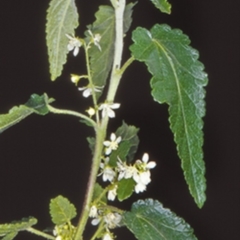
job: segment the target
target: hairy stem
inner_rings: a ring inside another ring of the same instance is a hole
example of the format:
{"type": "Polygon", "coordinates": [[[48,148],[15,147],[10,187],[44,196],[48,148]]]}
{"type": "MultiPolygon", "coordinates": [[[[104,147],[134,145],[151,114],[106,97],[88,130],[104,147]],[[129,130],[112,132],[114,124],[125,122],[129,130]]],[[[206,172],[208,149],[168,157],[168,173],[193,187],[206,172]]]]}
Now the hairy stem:
{"type": "Polygon", "coordinates": [[[49,105],[47,105],[48,108],[50,112],[57,114],[62,114],[75,116],[83,119],[87,121],[94,127],[96,127],[96,125],[95,121],[94,121],[90,118],[85,115],[84,114],[69,110],[62,109],[58,109],[53,107],[49,105]]]}
{"type": "Polygon", "coordinates": [[[27,231],[39,236],[43,237],[47,239],[55,240],[55,237],[50,235],[38,230],[31,227],[30,227],[26,229],[27,231]]]}

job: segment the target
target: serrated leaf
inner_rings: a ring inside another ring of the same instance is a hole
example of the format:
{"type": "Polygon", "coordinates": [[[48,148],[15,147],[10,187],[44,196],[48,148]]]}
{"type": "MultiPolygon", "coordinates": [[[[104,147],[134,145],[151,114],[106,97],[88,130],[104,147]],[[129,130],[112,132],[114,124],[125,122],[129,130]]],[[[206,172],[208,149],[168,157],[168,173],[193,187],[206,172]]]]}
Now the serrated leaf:
{"type": "Polygon", "coordinates": [[[47,104],[52,102],[55,100],[51,99],[48,99],[47,95],[45,94],[41,96],[37,95],[38,94],[33,94],[28,101],[28,102],[23,105],[13,107],[7,114],[1,114],[0,117],[0,133],[1,133],[10,127],[16,124],[27,117],[33,113],[35,113],[41,115],[45,115],[49,112],[47,106],[47,104]]]}
{"type": "Polygon", "coordinates": [[[126,179],[124,178],[122,179],[118,182],[117,195],[119,201],[122,201],[128,198],[132,195],[134,188],[135,184],[136,184],[134,180],[132,178],[126,179]]]}
{"type": "MultiPolygon", "coordinates": [[[[101,38],[100,43],[101,51],[94,45],[89,49],[90,65],[91,70],[92,74],[92,80],[94,85],[99,86],[105,86],[107,77],[108,77],[111,68],[113,57],[114,48],[115,34],[115,20],[114,9],[109,6],[100,6],[98,11],[95,13],[96,21],[90,26],[87,27],[92,31],[93,35],[100,34],[101,38]]],[[[99,97],[101,94],[96,95],[99,97]]],[[[86,34],[87,36],[87,31],[86,34]]]]}
{"type": "MultiPolygon", "coordinates": [[[[32,217],[28,217],[30,218],[25,218],[19,221],[15,221],[11,223],[7,224],[0,224],[0,236],[10,235],[8,236],[10,240],[11,235],[12,237],[17,236],[13,234],[16,233],[20,231],[24,231],[25,230],[33,225],[35,225],[37,223],[37,219],[36,219],[32,217]]],[[[7,237],[6,239],[8,239],[7,237]]]]}
{"type": "Polygon", "coordinates": [[[66,223],[76,216],[76,209],[73,204],[70,203],[68,199],[60,195],[60,196],[57,197],[53,199],[51,199],[50,206],[50,213],[52,220],[53,223],[57,225],[60,225],[66,223]]]}
{"type": "Polygon", "coordinates": [[[204,101],[205,91],[203,87],[207,85],[207,75],[203,70],[203,65],[197,60],[199,56],[198,52],[189,46],[190,42],[189,38],[177,29],[172,29],[166,25],[156,25],[149,31],[142,28],[137,28],[133,33],[133,39],[135,43],[130,47],[133,55],[137,60],[145,62],[149,71],[153,76],[151,80],[152,95],[155,101],[169,104],[169,116],[170,127],[174,135],[174,139],[177,145],[178,154],[182,162],[182,167],[186,181],[189,187],[190,192],[198,206],[202,207],[206,199],[205,192],[206,186],[204,174],[205,174],[205,168],[202,149],[203,141],[203,131],[202,133],[203,123],[202,118],[205,113],[205,103],[204,101]]]}
{"type": "MultiPolygon", "coordinates": [[[[90,64],[92,75],[92,81],[95,86],[105,86],[112,64],[114,53],[115,31],[115,13],[113,8],[109,6],[100,6],[98,11],[95,13],[96,21],[91,25],[87,27],[90,29],[94,36],[96,34],[100,34],[101,38],[100,42],[101,52],[97,47],[93,45],[89,50],[90,64]]],[[[124,32],[127,32],[131,24],[132,20],[132,9],[135,4],[129,3],[126,7],[124,14],[124,32]]],[[[100,97],[101,93],[97,93],[97,97],[100,97]]],[[[85,33],[88,39],[88,32],[85,33]]]]}
{"type": "Polygon", "coordinates": [[[154,7],[158,8],[161,12],[169,14],[171,13],[171,4],[166,0],[149,0],[156,6],[154,7]]]}
{"type": "Polygon", "coordinates": [[[51,0],[47,13],[46,38],[48,50],[49,59],[50,67],[51,80],[54,80],[61,75],[62,70],[63,66],[66,62],[67,54],[68,52],[67,45],[69,41],[65,34],[74,35],[74,31],[78,25],[78,21],[79,15],[78,17],[77,9],[75,4],[75,0],[51,0]]]}
{"type": "Polygon", "coordinates": [[[4,236],[1,240],[11,240],[15,238],[17,236],[18,232],[12,232],[4,236]]]}
{"type": "Polygon", "coordinates": [[[197,240],[193,233],[193,229],[182,219],[168,209],[163,208],[162,204],[156,200],[148,199],[144,201],[140,200],[136,202],[132,205],[131,212],[125,212],[123,215],[123,222],[126,226],[135,236],[139,240],[197,240]]]}
{"type": "Polygon", "coordinates": [[[137,150],[139,143],[139,138],[137,134],[139,130],[139,129],[132,125],[127,125],[123,120],[122,126],[117,129],[116,134],[117,136],[121,136],[122,138],[122,142],[127,141],[129,142],[130,146],[129,153],[128,151],[127,157],[127,161],[131,162],[133,159],[137,150]]]}
{"type": "MultiPolygon", "coordinates": [[[[98,183],[95,183],[94,187],[94,191],[92,200],[94,201],[95,200],[101,195],[104,190],[98,183]]],[[[107,203],[107,199],[106,194],[102,196],[101,200],[103,203],[107,203]]]]}

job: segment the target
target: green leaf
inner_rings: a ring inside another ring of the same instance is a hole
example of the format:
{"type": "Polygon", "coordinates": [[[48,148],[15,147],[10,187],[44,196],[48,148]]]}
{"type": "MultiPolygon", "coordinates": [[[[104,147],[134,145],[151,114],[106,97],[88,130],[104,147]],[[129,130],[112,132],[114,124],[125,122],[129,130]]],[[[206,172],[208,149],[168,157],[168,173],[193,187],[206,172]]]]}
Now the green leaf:
{"type": "Polygon", "coordinates": [[[6,239],[13,239],[17,234],[17,232],[26,230],[28,228],[37,223],[37,219],[36,219],[32,217],[28,217],[30,218],[25,218],[20,221],[15,221],[11,223],[7,224],[0,224],[0,236],[5,236],[6,234],[6,239]]]}
{"type": "Polygon", "coordinates": [[[148,199],[144,201],[140,200],[134,203],[132,207],[131,212],[125,212],[123,215],[123,222],[126,226],[135,236],[139,240],[186,240],[194,240],[198,239],[193,235],[193,230],[183,219],[179,217],[168,209],[163,208],[162,204],[156,200],[148,199]]]}
{"type": "Polygon", "coordinates": [[[11,240],[15,238],[17,236],[18,232],[12,232],[4,236],[1,240],[11,240]]]}
{"type": "Polygon", "coordinates": [[[119,157],[122,161],[125,161],[128,154],[130,150],[130,146],[131,146],[129,141],[123,141],[121,142],[120,143],[117,149],[117,150],[112,151],[111,156],[110,154],[109,164],[110,166],[115,167],[118,165],[116,164],[119,157]]]}
{"type": "Polygon", "coordinates": [[[137,2],[135,3],[130,3],[126,5],[124,13],[124,17],[123,28],[124,33],[126,33],[129,29],[131,25],[132,21],[132,16],[133,8],[136,4],[137,2]]]}
{"type": "Polygon", "coordinates": [[[52,102],[55,100],[51,99],[48,99],[47,95],[45,94],[41,96],[37,95],[38,94],[33,94],[28,101],[28,102],[23,105],[13,107],[7,114],[1,114],[0,117],[0,133],[1,133],[10,127],[16,124],[25,118],[33,113],[35,113],[41,115],[45,115],[49,112],[47,106],[47,104],[52,102]]]}
{"type": "Polygon", "coordinates": [[[77,9],[75,4],[75,0],[51,0],[47,13],[46,38],[48,50],[49,59],[50,67],[51,80],[54,80],[61,75],[62,70],[63,66],[66,62],[67,55],[68,51],[67,46],[69,40],[65,34],[74,35],[74,30],[79,25],[78,21],[79,15],[78,17],[77,9]]]}
{"type": "MultiPolygon", "coordinates": [[[[94,201],[95,200],[101,195],[104,190],[98,183],[95,183],[94,187],[94,191],[92,200],[94,201]]],[[[107,203],[107,199],[106,194],[102,196],[101,200],[103,203],[107,203]]]]}
{"type": "MultiPolygon", "coordinates": [[[[88,26],[88,29],[92,31],[93,35],[100,34],[101,38],[100,43],[101,51],[94,45],[89,49],[90,65],[91,70],[92,74],[92,81],[95,86],[105,86],[110,70],[111,70],[114,52],[115,32],[115,13],[113,8],[109,6],[100,6],[99,9],[95,14],[96,20],[92,25],[88,26]]],[[[132,9],[135,4],[129,3],[126,7],[124,14],[125,18],[124,19],[124,32],[127,32],[131,24],[132,20],[131,15],[132,17],[132,9]]],[[[98,99],[102,93],[97,93],[98,99]]],[[[85,33],[88,39],[89,35],[88,32],[85,33]]]]}
{"type": "Polygon", "coordinates": [[[53,223],[57,225],[60,225],[68,222],[73,218],[76,216],[76,209],[73,204],[70,203],[68,199],[60,195],[60,196],[57,197],[53,199],[51,199],[50,206],[50,213],[52,220],[53,223]]]}
{"type": "Polygon", "coordinates": [[[88,137],[86,138],[89,144],[89,147],[93,155],[94,153],[95,145],[96,141],[94,137],[88,137]]]}
{"type": "Polygon", "coordinates": [[[134,189],[135,183],[135,181],[131,178],[127,179],[121,179],[118,184],[117,192],[117,196],[119,201],[122,201],[128,198],[132,195],[134,189]]]}
{"type": "Polygon", "coordinates": [[[132,161],[138,148],[139,142],[139,138],[137,134],[138,134],[139,129],[132,125],[127,125],[123,120],[122,126],[117,129],[116,134],[117,136],[121,136],[122,138],[122,142],[127,141],[128,141],[130,145],[130,149],[127,155],[127,159],[130,163],[132,161]]]}
{"type": "Polygon", "coordinates": [[[149,0],[156,6],[154,7],[158,8],[161,12],[169,14],[171,13],[171,4],[166,0],[149,0]]]}
{"type": "Polygon", "coordinates": [[[202,207],[206,199],[205,192],[206,186],[205,175],[205,168],[202,149],[203,141],[203,131],[202,133],[203,123],[202,118],[205,114],[205,104],[204,99],[205,95],[205,91],[203,87],[207,85],[207,74],[203,71],[204,65],[197,60],[199,56],[198,52],[189,46],[190,42],[189,38],[177,29],[172,29],[166,25],[156,25],[149,31],[142,28],[137,28],[133,33],[134,44],[130,47],[133,55],[137,60],[145,62],[149,71],[153,76],[151,80],[152,95],[155,101],[169,104],[169,116],[170,127],[174,135],[174,139],[177,145],[178,154],[182,162],[182,167],[186,181],[189,187],[190,192],[198,206],[202,207]]]}
{"type": "MultiPolygon", "coordinates": [[[[87,27],[92,31],[93,35],[98,34],[102,35],[101,36],[100,44],[101,48],[101,52],[94,44],[89,50],[90,66],[92,73],[92,80],[94,85],[99,86],[105,86],[107,77],[108,77],[111,68],[113,57],[114,48],[115,34],[115,20],[114,9],[109,6],[100,6],[98,11],[95,13],[96,21],[90,26],[87,27]]],[[[96,95],[99,97],[101,94],[96,95]]],[[[88,35],[87,31],[85,35],[88,35]]]]}

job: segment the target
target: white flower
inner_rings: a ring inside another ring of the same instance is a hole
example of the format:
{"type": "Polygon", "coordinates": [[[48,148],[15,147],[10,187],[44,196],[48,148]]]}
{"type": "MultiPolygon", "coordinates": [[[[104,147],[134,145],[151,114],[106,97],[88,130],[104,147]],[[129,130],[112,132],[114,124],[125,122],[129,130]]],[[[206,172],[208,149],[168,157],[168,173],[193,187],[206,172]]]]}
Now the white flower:
{"type": "Polygon", "coordinates": [[[115,200],[117,193],[117,187],[119,186],[115,185],[114,188],[108,191],[108,200],[113,201],[115,200]]]}
{"type": "Polygon", "coordinates": [[[102,176],[103,180],[104,181],[110,180],[108,181],[112,182],[113,181],[116,175],[116,173],[111,166],[108,165],[109,159],[110,158],[106,158],[104,163],[100,163],[100,167],[102,170],[102,172],[98,175],[104,175],[102,176]]]}
{"type": "Polygon", "coordinates": [[[105,223],[106,223],[107,228],[117,228],[115,227],[120,226],[120,223],[122,219],[122,216],[118,213],[111,213],[113,212],[109,213],[103,218],[105,223]]]}
{"type": "Polygon", "coordinates": [[[121,141],[121,136],[117,137],[116,136],[114,133],[111,133],[110,138],[111,141],[104,141],[103,143],[105,147],[106,145],[105,154],[108,155],[113,151],[111,150],[117,150],[118,146],[118,145],[121,141]]]}
{"type": "Polygon", "coordinates": [[[151,175],[149,170],[155,167],[156,166],[156,162],[152,161],[148,162],[149,158],[149,155],[146,153],[145,152],[141,160],[137,160],[135,164],[135,167],[138,169],[137,174],[135,174],[134,173],[133,178],[136,183],[135,188],[135,192],[137,193],[142,192],[146,190],[146,186],[151,182],[151,175]]]}
{"type": "Polygon", "coordinates": [[[115,112],[111,109],[117,109],[121,106],[120,105],[119,103],[111,103],[113,104],[108,103],[104,103],[100,105],[99,110],[102,111],[102,118],[105,118],[103,117],[107,116],[110,118],[114,118],[115,116],[115,112]]]}
{"type": "Polygon", "coordinates": [[[145,191],[146,189],[147,183],[148,185],[151,181],[150,176],[150,171],[145,171],[147,172],[141,172],[137,174],[136,173],[133,177],[134,181],[138,184],[135,185],[135,192],[137,193],[145,191]]]}
{"type": "Polygon", "coordinates": [[[101,39],[101,35],[97,33],[98,34],[93,35],[93,34],[89,29],[88,32],[89,33],[91,37],[91,41],[93,42],[95,46],[97,46],[100,51],[101,51],[101,47],[99,43],[101,39]]]}
{"type": "Polygon", "coordinates": [[[94,218],[96,218],[98,215],[97,207],[94,205],[90,208],[89,217],[94,218]]]}
{"type": "Polygon", "coordinates": [[[103,87],[97,87],[99,86],[91,87],[89,85],[85,87],[79,87],[78,89],[79,91],[83,91],[83,96],[86,98],[90,96],[90,94],[91,96],[93,91],[96,92],[101,92],[101,91],[103,87]]]}
{"type": "Polygon", "coordinates": [[[72,51],[73,49],[73,55],[76,56],[77,56],[77,55],[79,52],[79,50],[82,44],[79,39],[73,36],[71,36],[67,34],[66,35],[69,40],[69,42],[67,46],[68,51],[72,51]]]}
{"type": "Polygon", "coordinates": [[[113,238],[109,232],[108,232],[106,233],[105,233],[102,239],[103,240],[113,240],[113,238]]]}
{"type": "MultiPolygon", "coordinates": [[[[144,169],[144,170],[148,170],[154,168],[156,166],[156,162],[152,161],[148,162],[149,160],[149,155],[146,153],[145,152],[142,158],[142,166],[144,169]]],[[[141,161],[141,160],[137,160],[137,161],[141,161]]]]}
{"type": "Polygon", "coordinates": [[[131,178],[135,175],[136,175],[138,171],[137,170],[135,166],[129,166],[125,163],[127,162],[122,162],[120,158],[118,158],[117,164],[118,168],[117,169],[119,173],[118,178],[119,181],[124,178],[127,179],[131,178]]]}

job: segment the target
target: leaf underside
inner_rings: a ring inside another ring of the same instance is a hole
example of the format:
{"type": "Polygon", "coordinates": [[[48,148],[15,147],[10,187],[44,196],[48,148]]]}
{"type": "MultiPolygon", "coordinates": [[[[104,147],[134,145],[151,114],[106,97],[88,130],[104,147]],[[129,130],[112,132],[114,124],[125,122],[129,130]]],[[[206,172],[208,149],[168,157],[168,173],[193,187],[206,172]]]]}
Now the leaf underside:
{"type": "Polygon", "coordinates": [[[161,12],[169,14],[171,13],[171,4],[166,0],[149,0],[156,6],[154,7],[158,8],[161,12]]]}
{"type": "Polygon", "coordinates": [[[198,60],[199,55],[197,51],[189,46],[190,42],[189,38],[177,29],[172,29],[166,25],[159,25],[157,24],[149,31],[143,28],[137,28],[133,33],[133,39],[134,43],[130,48],[135,59],[144,62],[147,66],[149,71],[153,76],[151,80],[152,95],[155,101],[162,103],[167,103],[169,106],[169,116],[170,127],[174,135],[174,139],[177,145],[177,151],[182,163],[182,167],[186,181],[189,187],[190,192],[198,206],[202,207],[206,199],[205,192],[206,186],[205,175],[205,168],[202,149],[203,141],[203,131],[202,133],[203,123],[202,118],[205,114],[205,104],[204,99],[205,95],[205,91],[203,87],[207,85],[207,74],[203,71],[204,67],[198,60]]]}
{"type": "Polygon", "coordinates": [[[1,133],[12,126],[18,123],[25,118],[33,113],[35,113],[41,115],[45,115],[49,112],[47,107],[47,103],[49,103],[53,101],[53,99],[48,99],[47,95],[45,93],[41,96],[40,96],[36,94],[32,94],[28,102],[23,105],[13,107],[7,114],[1,114],[0,117],[0,133],[1,133]]]}
{"type": "Polygon", "coordinates": [[[193,233],[193,229],[182,219],[168,209],[163,208],[162,204],[156,200],[148,199],[146,200],[140,200],[134,203],[132,206],[131,212],[125,212],[123,215],[123,222],[126,226],[135,236],[139,240],[197,240],[193,233]]]}
{"type": "Polygon", "coordinates": [[[50,68],[51,80],[54,80],[61,75],[62,70],[63,66],[66,62],[67,56],[68,51],[67,46],[69,40],[66,36],[66,34],[73,35],[74,37],[74,31],[77,27],[79,23],[78,22],[78,16],[77,9],[75,5],[75,0],[51,0],[47,13],[46,38],[48,50],[50,68]]]}
{"type": "Polygon", "coordinates": [[[52,220],[53,223],[57,225],[60,225],[68,222],[73,218],[76,216],[76,209],[73,204],[70,203],[68,199],[60,195],[60,196],[57,197],[53,199],[51,199],[50,206],[50,213],[52,220]]]}
{"type": "MultiPolygon", "coordinates": [[[[114,53],[115,31],[115,13],[113,8],[109,6],[100,6],[98,11],[95,13],[96,21],[92,24],[87,27],[92,31],[93,35],[98,34],[102,35],[101,36],[100,44],[101,48],[101,52],[94,44],[89,50],[90,64],[92,75],[92,81],[95,86],[105,86],[112,64],[114,53]]],[[[131,15],[132,17],[132,9],[135,4],[131,3],[126,6],[124,14],[124,32],[127,32],[131,24],[132,20],[131,15]]],[[[97,96],[99,98],[101,93],[98,93],[97,96]]],[[[86,32],[85,35],[88,36],[88,32],[86,32]]]]}

